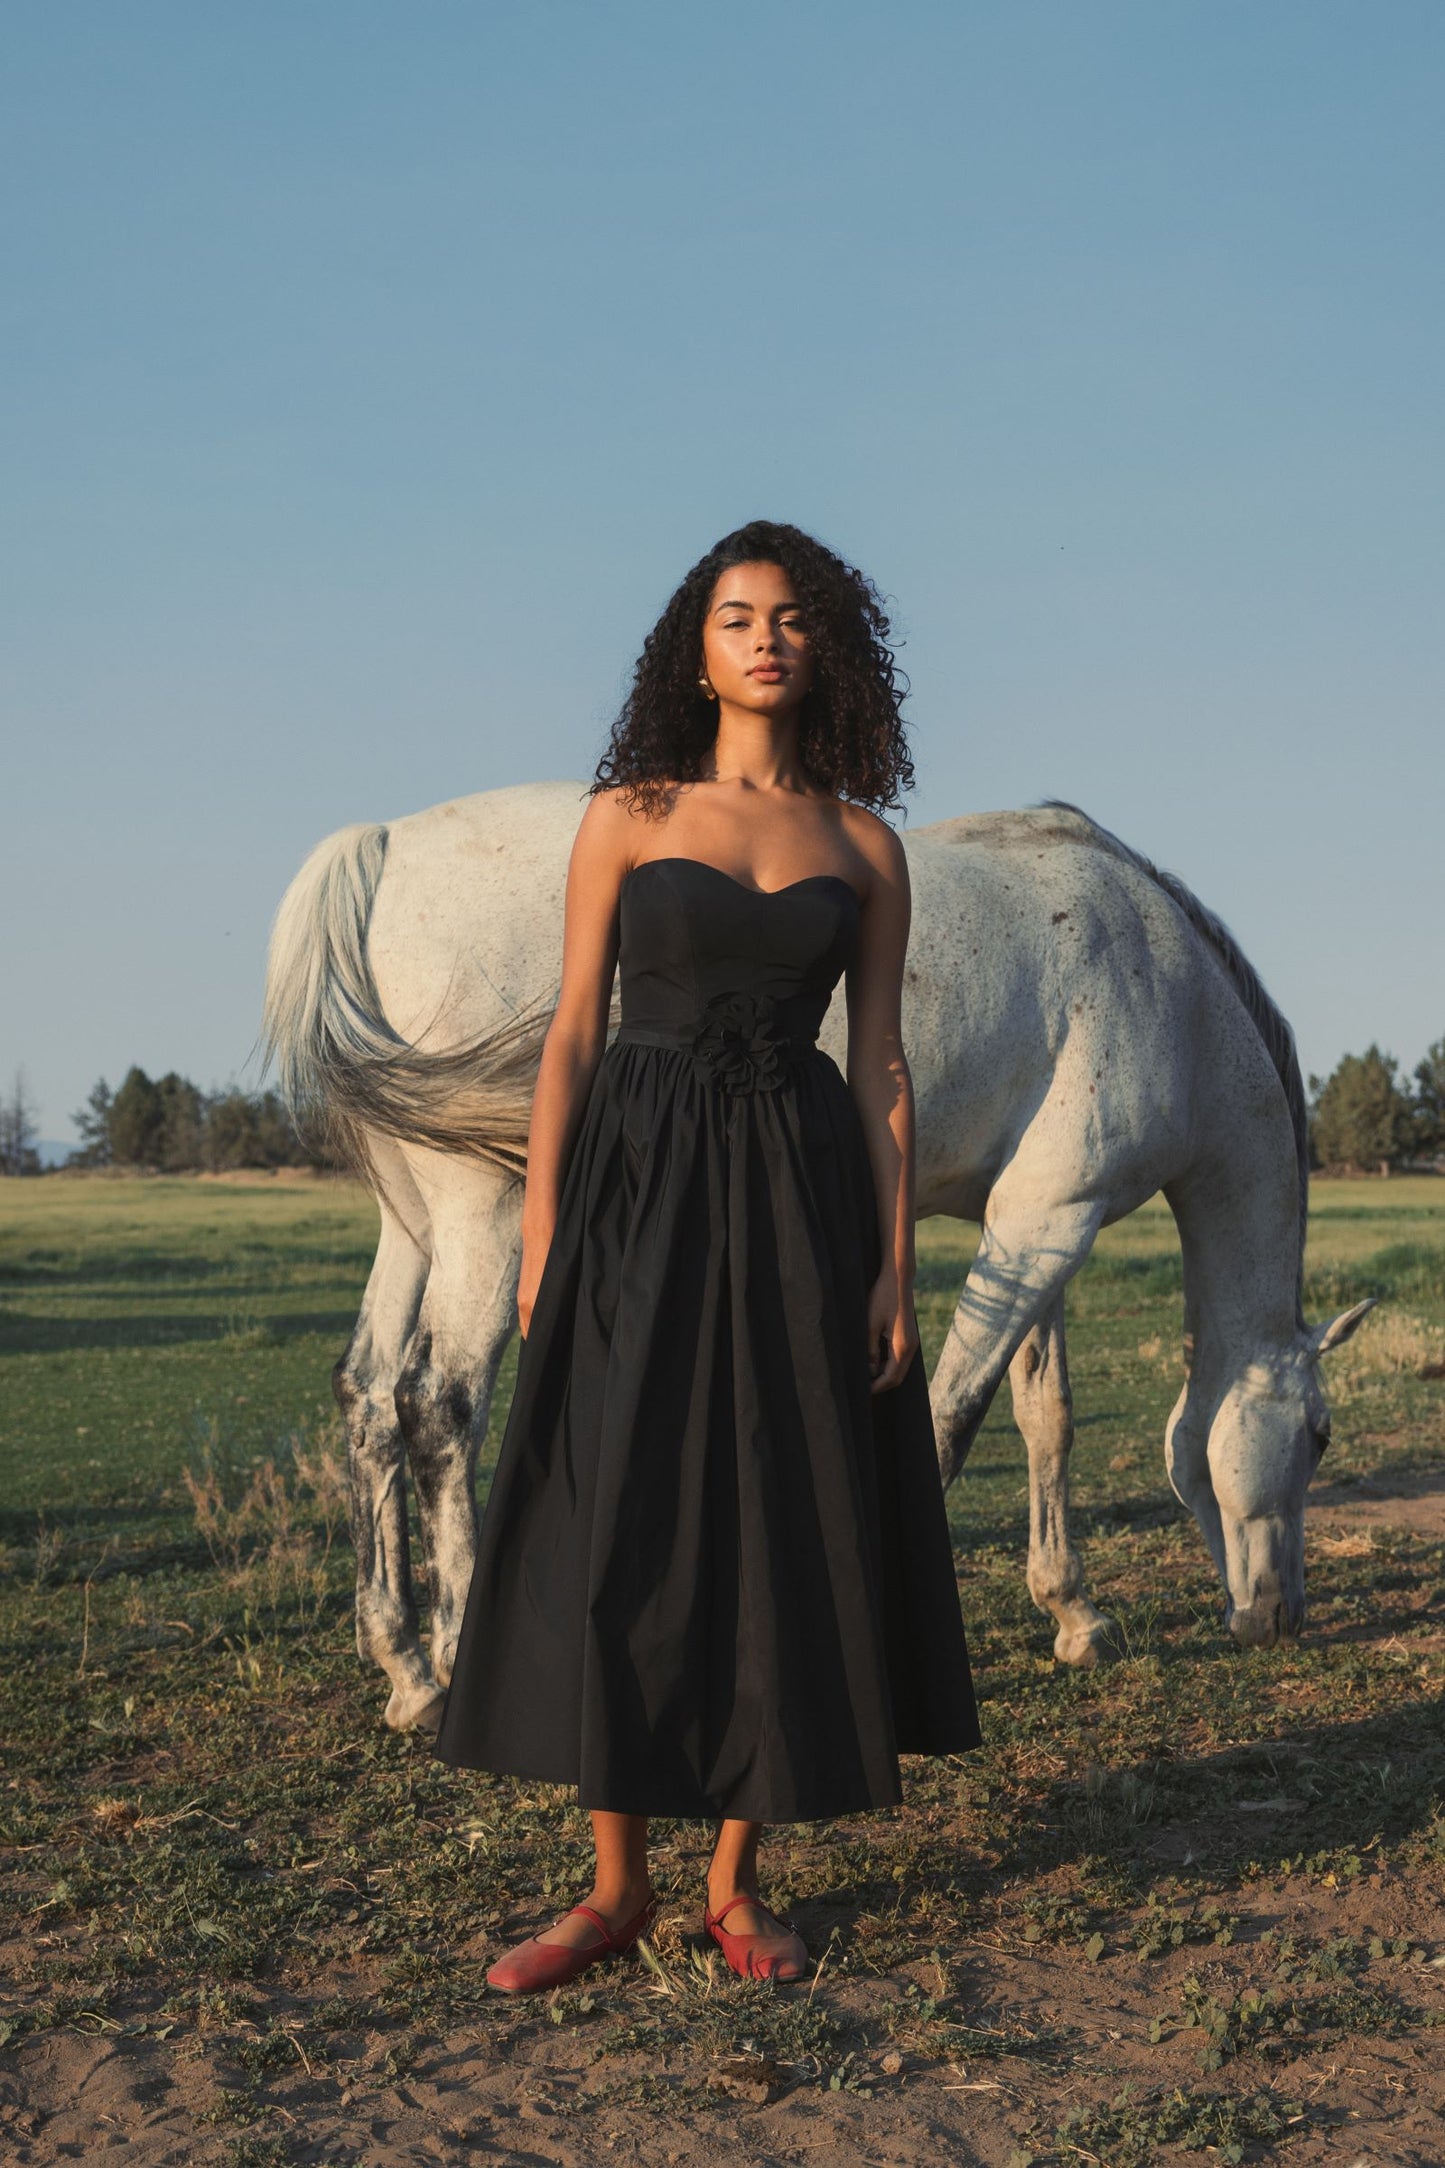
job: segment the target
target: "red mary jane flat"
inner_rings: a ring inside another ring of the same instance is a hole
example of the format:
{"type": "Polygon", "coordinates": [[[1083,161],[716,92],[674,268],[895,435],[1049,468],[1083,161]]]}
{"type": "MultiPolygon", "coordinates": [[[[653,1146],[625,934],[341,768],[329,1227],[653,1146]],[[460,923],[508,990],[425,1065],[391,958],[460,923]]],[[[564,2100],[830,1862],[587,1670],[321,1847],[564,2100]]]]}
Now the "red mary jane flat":
{"type": "Polygon", "coordinates": [[[785,1952],[773,1952],[763,1956],[757,1954],[759,1945],[767,1936],[729,1933],[720,1924],[737,1905],[750,1903],[756,1905],[780,1931],[793,1934],[802,1946],[793,1922],[781,1919],[759,1900],[743,1893],[731,1898],[714,1914],[705,1902],[703,1918],[705,1932],[719,1945],[731,1970],[741,1978],[775,1979],[789,1981],[800,1978],[808,1956],[804,1946],[801,1961],[790,1960],[785,1952]],[[780,1969],[785,1963],[799,1962],[798,1971],[783,1973],[780,1969]]]}
{"type": "Polygon", "coordinates": [[[652,1927],[662,1902],[655,1893],[632,1919],[614,1931],[595,1909],[583,1903],[572,1907],[551,1924],[555,1925],[575,1911],[586,1915],[600,1930],[602,1939],[580,1946],[543,1942],[534,1934],[510,1949],[486,1972],[487,1985],[508,1993],[542,1990],[567,1982],[601,1958],[626,1953],[652,1927]]]}

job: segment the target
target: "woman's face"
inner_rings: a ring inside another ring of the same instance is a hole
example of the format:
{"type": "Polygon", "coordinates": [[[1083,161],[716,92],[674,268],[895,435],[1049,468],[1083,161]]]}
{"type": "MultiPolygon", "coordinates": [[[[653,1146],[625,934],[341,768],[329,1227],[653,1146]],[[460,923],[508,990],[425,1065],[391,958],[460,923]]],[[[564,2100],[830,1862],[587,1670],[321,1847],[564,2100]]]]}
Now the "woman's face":
{"type": "Polygon", "coordinates": [[[704,621],[703,661],[707,676],[721,702],[772,717],[786,715],[798,707],[811,684],[812,662],[806,623],[789,578],[778,564],[760,562],[740,565],[725,572],[715,586],[704,621]]]}

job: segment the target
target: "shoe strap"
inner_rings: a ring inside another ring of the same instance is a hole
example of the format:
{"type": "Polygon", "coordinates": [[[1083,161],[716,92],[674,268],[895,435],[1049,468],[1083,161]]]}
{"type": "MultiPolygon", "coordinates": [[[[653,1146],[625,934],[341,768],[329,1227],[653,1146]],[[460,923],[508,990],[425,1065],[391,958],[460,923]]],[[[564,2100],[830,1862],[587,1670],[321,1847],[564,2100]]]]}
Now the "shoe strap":
{"type": "Polygon", "coordinates": [[[614,1931],[595,1909],[585,1904],[580,1903],[568,1909],[572,1912],[580,1912],[594,1922],[602,1931],[609,1945],[614,1945],[625,1932],[644,1919],[657,1903],[656,1896],[650,1898],[633,1919],[614,1931]]]}
{"type": "Polygon", "coordinates": [[[741,1893],[723,1905],[720,1911],[710,1914],[713,1924],[719,1926],[729,1913],[739,1904],[750,1903],[756,1905],[777,1926],[788,1932],[794,1931],[759,1899],[750,1897],[745,1893],[741,1893]]]}
{"type": "Polygon", "coordinates": [[[580,1903],[569,1908],[569,1912],[576,1912],[584,1914],[598,1926],[609,1944],[615,1940],[614,1931],[595,1909],[585,1904],[580,1903]]]}

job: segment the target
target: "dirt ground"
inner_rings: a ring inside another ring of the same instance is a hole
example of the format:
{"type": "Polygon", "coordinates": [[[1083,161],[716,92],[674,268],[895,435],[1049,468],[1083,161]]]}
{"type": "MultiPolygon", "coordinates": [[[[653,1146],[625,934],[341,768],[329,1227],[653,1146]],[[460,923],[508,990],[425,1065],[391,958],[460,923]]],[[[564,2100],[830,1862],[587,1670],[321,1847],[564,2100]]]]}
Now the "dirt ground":
{"type": "MultiPolygon", "coordinates": [[[[1217,1943],[1194,1937],[1143,1964],[1136,1950],[999,1934],[969,1940],[947,1983],[926,1953],[864,1977],[829,1973],[830,1936],[849,1933],[848,1902],[797,1898],[792,1909],[822,1969],[798,1986],[740,1987],[702,1940],[695,1901],[673,1904],[658,1925],[654,1968],[635,1957],[590,1971],[559,1997],[487,1998],[486,2019],[443,2032],[348,2017],[375,2008],[376,1964],[321,1962],[301,1995],[223,2010],[213,2026],[168,2023],[137,1983],[129,2013],[18,2038],[0,2063],[0,2158],[36,2168],[108,2154],[138,2163],[214,2162],[237,2168],[323,2163],[691,2164],[816,2164],[816,2168],[936,2168],[936,2164],[1147,2163],[1193,2153],[1227,2161],[1279,2158],[1295,2168],[1436,2168],[1445,2158],[1445,1917],[1410,1878],[1365,1863],[1353,1880],[1302,1872],[1262,1878],[1229,1899],[1238,1914],[1217,1943]],[[957,2053],[925,2054],[897,2045],[834,2069],[826,2086],[809,2054],[779,2055],[762,2000],[823,2001],[839,2021],[897,2041],[946,1984],[957,2053]],[[690,2045],[617,2042],[615,2024],[660,1997],[690,1997],[701,2011],[709,1994],[755,1995],[773,2049],[700,2058],[690,2045]],[[605,2018],[615,2026],[604,2055],[593,2044],[605,2018]],[[1370,1952],[1365,1972],[1330,1954],[1370,1952]],[[1325,1997],[1291,2003],[1302,1980],[1325,1997]],[[1211,2072],[1211,2038],[1229,2052],[1211,2072]],[[317,2010],[329,2027],[318,2051],[317,2010]]],[[[1393,1482],[1325,1487],[1312,1496],[1309,1543],[1316,1555],[1368,1547],[1380,1527],[1437,1540],[1445,1531],[1445,1470],[1393,1482]]],[[[480,1972],[499,1948],[556,1914],[556,1903],[529,1901],[447,1956],[456,1969],[480,1972]]],[[[1301,1802],[1287,1793],[1248,1802],[1270,1857],[1298,1844],[1301,1802]]],[[[1138,1837],[1160,1857],[1184,1842],[1178,1823],[1138,1837]]],[[[683,1863],[679,1891],[697,1887],[701,1859],[683,1863]]],[[[62,1950],[86,1932],[75,1923],[49,1940],[62,1950]]],[[[1203,1849],[1210,1833],[1202,1823],[1185,1831],[1203,1849]]]]}
{"type": "MultiPolygon", "coordinates": [[[[1428,1957],[1411,1963],[1412,1998],[1445,2017],[1445,1981],[1430,1960],[1445,1944],[1445,1919],[1419,1917],[1403,1892],[1383,1893],[1366,1881],[1343,1894],[1310,1890],[1260,1905],[1221,1960],[1201,1966],[1198,1951],[1180,1950],[1143,1978],[1131,1954],[1083,1966],[1075,1953],[1043,1949],[1024,1958],[981,1946],[967,1969],[967,2022],[1001,2044],[984,2054],[929,2064],[893,2050],[835,2092],[795,2082],[800,2073],[746,2054],[716,2066],[704,2095],[692,2057],[610,2056],[599,2074],[583,2025],[557,2026],[540,1997],[490,2040],[471,2028],[430,2040],[398,2031],[335,2038],[330,2066],[310,2070],[298,2039],[291,2071],[273,2074],[267,2125],[286,2134],[257,2141],[206,2126],[218,2100],[239,2100],[246,2075],[233,2050],[194,2037],[176,2045],[148,2030],[90,2038],[58,2032],[30,2044],[0,2080],[4,2157],[25,2165],[89,2159],[103,2151],[148,2164],[204,2161],[426,2163],[470,2160],[576,2168],[593,2162],[779,2164],[904,2168],[1110,2157],[1093,2151],[1032,2150],[1029,2132],[1055,2129],[1076,2104],[1116,2097],[1128,2086],[1146,2107],[1177,2088],[1200,2090],[1199,2030],[1168,2026],[1157,2046],[1149,2043],[1150,2018],[1201,1970],[1217,1999],[1268,1974],[1260,1943],[1268,1929],[1323,1941],[1342,1934],[1407,1938],[1428,1957]],[[1006,2052],[1009,2038],[1068,2040],[1059,2063],[1006,2052]]],[[[1298,2056],[1283,2039],[1257,2076],[1279,2100],[1315,2112],[1287,2146],[1288,2162],[1433,2168],[1445,2158],[1445,2033],[1429,2046],[1382,2037],[1348,2039],[1298,2056]]],[[[675,1963],[693,1923],[674,1914],[658,1930],[661,1961],[675,1963]]],[[[835,2007],[905,1995],[902,1976],[849,1990],[835,2007]]],[[[365,1996],[366,1975],[339,1972],[316,1982],[315,1994],[365,1996]]],[[[814,1943],[826,1941],[828,1919],[804,1904],[797,1913],[814,1943]]],[[[267,2029],[286,2031],[287,2012],[272,2007],[267,2029]]],[[[457,1954],[470,1961],[488,1954],[485,1944],[457,1954]]],[[[805,1985],[773,1991],[803,1997],[805,1985]]]]}
{"type": "Polygon", "coordinates": [[[1356,1479],[1347,1485],[1317,1485],[1310,1491],[1307,1509],[1307,1545],[1317,1530],[1346,1534],[1378,1527],[1394,1528],[1434,1541],[1445,1540],[1445,1476],[1438,1470],[1399,1470],[1385,1483],[1356,1479]]]}

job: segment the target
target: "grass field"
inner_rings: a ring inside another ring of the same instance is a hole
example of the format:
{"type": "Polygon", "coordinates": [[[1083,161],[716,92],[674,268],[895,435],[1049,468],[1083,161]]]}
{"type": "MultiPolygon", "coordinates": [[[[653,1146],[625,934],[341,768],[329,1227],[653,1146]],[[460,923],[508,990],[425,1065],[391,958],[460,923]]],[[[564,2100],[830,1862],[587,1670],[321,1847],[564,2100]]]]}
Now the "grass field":
{"type": "MultiPolygon", "coordinates": [[[[1445,2157],[1445,1714],[1445,1382],[1429,1374],[1445,1357],[1445,1182],[1316,1184],[1306,1275],[1311,1318],[1375,1293],[1382,1307],[1327,1365],[1336,1424],[1310,1517],[1310,1622],[1298,1648],[1240,1654],[1222,1636],[1220,1591],[1163,1475],[1162,1427],[1179,1385],[1179,1254],[1162,1205],[1108,1231],[1070,1293],[1077,1523],[1095,1596],[1123,1623],[1128,1659],[1102,1673],[1061,1673],[1022,1582],[1027,1506],[1021,1448],[1001,1398],[948,1502],[988,1744],[977,1756],[907,1760],[903,1809],[771,1833],[764,1894],[793,1910],[823,1971],[807,1990],[743,1985],[707,1959],[694,1933],[706,1825],[657,1822],[656,1872],[669,1900],[651,1964],[595,1970],[551,2000],[489,1996],[481,1976],[499,1946],[556,1913],[586,1886],[589,1830],[566,1788],[460,1775],[380,1725],[384,1683],[355,1659],[328,1369],[346,1340],[369,1264],[376,1215],[360,1190],[314,1181],[62,1178],[0,1183],[0,1585],[4,1718],[0,2139],[18,2160],[54,2160],[120,2132],[135,2159],[229,2161],[705,2159],[1101,2161],[1127,2168],[1206,2147],[1221,2159],[1437,2161],[1445,2157]]],[[[920,1227],[919,1314],[930,1368],[973,1249],[973,1230],[938,1219],[920,1227]]],[[[514,1372],[508,1357],[481,1466],[488,1481],[514,1372]]]]}

